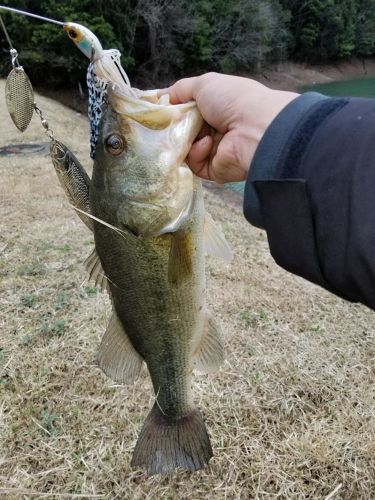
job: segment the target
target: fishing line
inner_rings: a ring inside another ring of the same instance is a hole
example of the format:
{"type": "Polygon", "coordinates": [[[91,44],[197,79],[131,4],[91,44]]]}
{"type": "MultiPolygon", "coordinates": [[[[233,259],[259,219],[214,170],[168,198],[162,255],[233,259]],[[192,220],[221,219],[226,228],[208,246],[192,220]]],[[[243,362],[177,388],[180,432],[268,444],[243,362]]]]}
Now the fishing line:
{"type": "Polygon", "coordinates": [[[10,37],[7,31],[4,23],[0,15],[0,23],[4,32],[5,36],[10,47],[10,49],[14,49],[14,48],[11,41],[10,37]]]}
{"type": "Polygon", "coordinates": [[[87,212],[78,208],[77,206],[71,205],[73,208],[75,210],[98,222],[109,228],[113,230],[117,233],[123,238],[126,239],[125,237],[130,235],[132,234],[127,231],[125,231],[118,228],[87,212]]]}
{"type": "Polygon", "coordinates": [[[0,23],[10,48],[11,61],[12,65],[13,68],[17,68],[15,67],[21,68],[19,63],[18,60],[18,53],[16,49],[13,46],[12,42],[5,25],[0,15],[0,23]]]}
{"type": "Polygon", "coordinates": [[[0,5],[0,9],[19,14],[35,18],[44,21],[63,26],[66,23],[42,16],[18,9],[13,8],[11,7],[0,5]]]}
{"type": "Polygon", "coordinates": [[[126,77],[125,79],[125,77],[122,70],[116,61],[113,61],[121,76],[125,84],[130,87],[130,82],[128,78],[126,77]]]}

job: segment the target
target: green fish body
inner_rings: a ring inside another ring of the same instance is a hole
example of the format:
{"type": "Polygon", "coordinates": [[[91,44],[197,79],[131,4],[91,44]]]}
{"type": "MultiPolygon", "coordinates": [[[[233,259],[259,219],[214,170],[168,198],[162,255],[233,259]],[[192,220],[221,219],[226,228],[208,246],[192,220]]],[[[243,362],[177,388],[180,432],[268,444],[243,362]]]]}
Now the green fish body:
{"type": "MultiPolygon", "coordinates": [[[[132,465],[145,467],[150,474],[168,474],[178,467],[193,471],[203,468],[212,456],[212,449],[204,422],[192,399],[192,369],[209,372],[217,369],[223,360],[223,350],[220,331],[206,309],[204,256],[208,245],[214,253],[221,247],[226,252],[224,239],[204,210],[201,182],[183,162],[202,124],[202,119],[194,103],[173,106],[151,102],[153,98],[128,96],[115,89],[109,96],[110,103],[103,113],[89,193],[89,205],[95,240],[95,250],[87,261],[88,272],[103,288],[107,288],[112,299],[113,314],[99,349],[99,364],[106,374],[120,383],[135,382],[144,362],[149,372],[155,395],[155,403],[144,423],[133,454],[132,465]]],[[[79,212],[86,203],[81,200],[76,205],[79,212]]]]}

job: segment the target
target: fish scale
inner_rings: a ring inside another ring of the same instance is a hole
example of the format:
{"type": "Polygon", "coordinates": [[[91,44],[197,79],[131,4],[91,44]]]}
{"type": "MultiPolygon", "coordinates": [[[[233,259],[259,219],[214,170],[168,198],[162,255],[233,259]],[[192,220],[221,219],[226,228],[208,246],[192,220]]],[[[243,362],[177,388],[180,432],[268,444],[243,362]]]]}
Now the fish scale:
{"type": "MultiPolygon", "coordinates": [[[[191,296],[194,292],[198,297],[202,292],[205,284],[200,283],[200,289],[196,290],[198,284],[193,276],[177,288],[167,282],[169,254],[170,248],[170,235],[162,237],[166,245],[155,245],[155,241],[137,242],[134,236],[122,237],[95,221],[95,243],[104,271],[109,280],[116,311],[133,345],[145,360],[153,382],[155,394],[164,413],[173,418],[177,418],[193,408],[187,381],[181,385],[181,379],[192,370],[189,345],[192,340],[197,319],[195,314],[197,299],[191,296]],[[168,357],[174,360],[173,366],[164,363],[168,357]]],[[[95,211],[96,205],[94,200],[93,205],[95,211]]]]}

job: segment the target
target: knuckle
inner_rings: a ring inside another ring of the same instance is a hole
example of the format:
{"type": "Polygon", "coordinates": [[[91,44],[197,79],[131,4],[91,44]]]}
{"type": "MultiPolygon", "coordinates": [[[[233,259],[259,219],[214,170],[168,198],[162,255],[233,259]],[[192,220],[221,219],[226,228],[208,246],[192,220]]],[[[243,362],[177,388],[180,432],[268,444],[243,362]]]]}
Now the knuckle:
{"type": "Polygon", "coordinates": [[[219,75],[218,73],[214,72],[208,72],[198,77],[202,85],[206,84],[212,81],[218,77],[219,75]]]}

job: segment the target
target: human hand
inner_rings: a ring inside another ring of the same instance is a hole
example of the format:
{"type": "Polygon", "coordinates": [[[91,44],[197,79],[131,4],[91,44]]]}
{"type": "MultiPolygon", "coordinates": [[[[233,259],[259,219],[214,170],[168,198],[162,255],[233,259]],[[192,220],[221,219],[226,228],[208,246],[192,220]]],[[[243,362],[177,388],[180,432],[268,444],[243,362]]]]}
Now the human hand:
{"type": "Polygon", "coordinates": [[[187,162],[194,173],[204,179],[212,180],[221,183],[245,180],[256,149],[267,128],[280,111],[299,94],[289,92],[272,90],[251,79],[214,73],[209,73],[199,76],[180,80],[170,87],[159,91],[159,96],[168,93],[172,104],[184,103],[191,100],[195,100],[203,117],[206,122],[191,149],[187,158],[187,162]]]}

